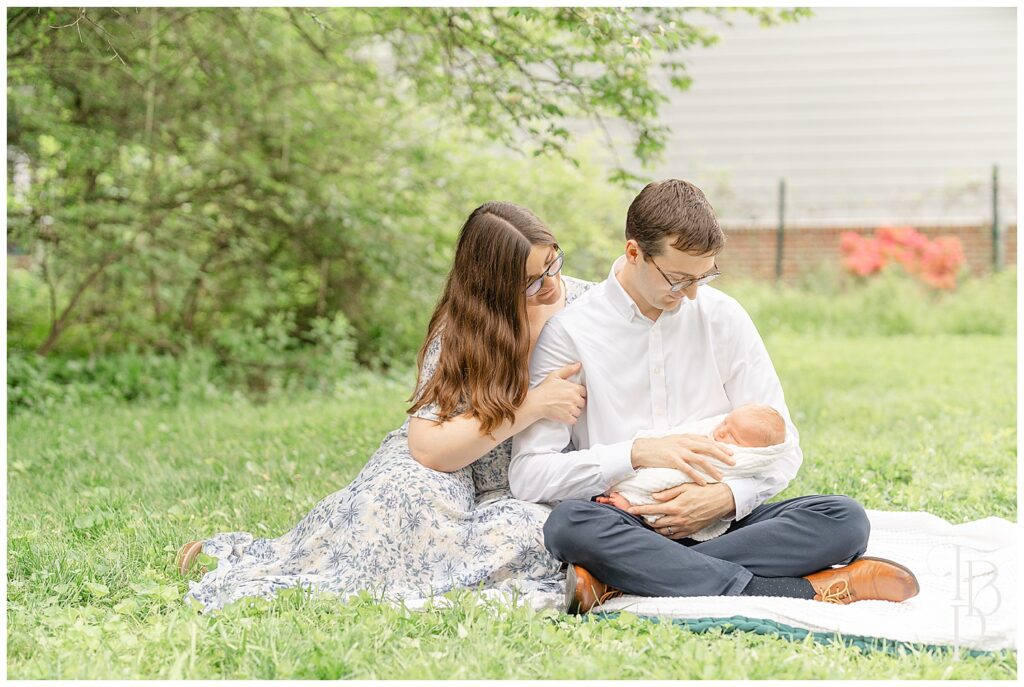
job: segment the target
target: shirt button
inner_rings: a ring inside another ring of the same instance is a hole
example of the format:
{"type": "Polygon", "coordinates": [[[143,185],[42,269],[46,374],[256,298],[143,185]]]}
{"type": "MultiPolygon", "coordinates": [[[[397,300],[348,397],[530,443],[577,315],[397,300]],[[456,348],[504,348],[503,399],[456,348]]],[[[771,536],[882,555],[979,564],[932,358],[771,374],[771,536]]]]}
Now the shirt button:
{"type": "Polygon", "coordinates": [[[653,369],[653,373],[655,374],[659,374],[661,373],[661,369],[660,367],[656,367],[653,369]]]}
{"type": "Polygon", "coordinates": [[[661,416],[663,414],[662,410],[659,409],[655,411],[655,415],[657,416],[661,416]]]}

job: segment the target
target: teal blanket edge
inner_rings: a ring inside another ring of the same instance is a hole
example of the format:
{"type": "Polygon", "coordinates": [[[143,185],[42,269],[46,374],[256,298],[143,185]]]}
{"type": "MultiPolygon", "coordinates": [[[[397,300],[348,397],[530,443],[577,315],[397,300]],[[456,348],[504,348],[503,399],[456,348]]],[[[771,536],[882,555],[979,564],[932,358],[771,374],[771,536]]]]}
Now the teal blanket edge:
{"type": "MultiPolygon", "coordinates": [[[[703,633],[719,627],[726,634],[739,631],[767,635],[774,635],[793,641],[803,641],[810,635],[813,640],[824,644],[839,643],[860,648],[863,652],[880,651],[896,655],[917,652],[958,652],[962,655],[976,657],[999,654],[1010,649],[992,651],[953,646],[915,643],[868,636],[813,631],[762,618],[754,618],[740,615],[727,617],[689,618],[675,618],[671,619],[637,614],[639,618],[653,622],[670,622],[685,628],[694,633],[703,633]]],[[[589,613],[589,617],[599,620],[611,620],[621,616],[620,612],[589,613]]]]}

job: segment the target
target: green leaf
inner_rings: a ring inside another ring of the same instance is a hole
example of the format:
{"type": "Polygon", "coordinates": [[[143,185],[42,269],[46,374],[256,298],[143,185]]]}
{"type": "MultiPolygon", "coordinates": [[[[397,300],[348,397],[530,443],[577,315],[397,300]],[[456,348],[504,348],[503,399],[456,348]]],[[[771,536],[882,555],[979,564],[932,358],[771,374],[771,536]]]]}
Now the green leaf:
{"type": "Polygon", "coordinates": [[[198,567],[206,566],[208,572],[214,570],[217,566],[219,559],[213,556],[201,552],[196,556],[195,565],[198,567]]]}
{"type": "Polygon", "coordinates": [[[113,606],[113,610],[122,614],[129,615],[138,611],[139,605],[137,601],[133,598],[126,598],[113,606]]]}
{"type": "Polygon", "coordinates": [[[96,598],[100,598],[109,595],[109,589],[106,585],[89,581],[85,581],[83,584],[92,596],[96,598]]]}
{"type": "Polygon", "coordinates": [[[61,150],[61,144],[54,136],[47,134],[43,134],[39,136],[38,143],[40,154],[47,157],[54,155],[61,150]]]}

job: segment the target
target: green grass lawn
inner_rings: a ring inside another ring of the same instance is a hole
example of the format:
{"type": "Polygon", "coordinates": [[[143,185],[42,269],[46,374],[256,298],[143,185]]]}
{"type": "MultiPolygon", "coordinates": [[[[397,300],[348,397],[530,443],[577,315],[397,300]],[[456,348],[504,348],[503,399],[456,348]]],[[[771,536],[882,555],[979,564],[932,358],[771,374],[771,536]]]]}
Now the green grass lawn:
{"type": "MultiPolygon", "coordinates": [[[[688,679],[706,678],[1009,679],[1017,676],[1014,652],[975,658],[913,651],[898,655],[746,634],[696,633],[627,616],[593,623],[547,611],[478,607],[462,597],[453,608],[414,613],[376,605],[368,597],[346,604],[286,592],[276,602],[237,603],[218,616],[201,616],[180,601],[188,585],[172,573],[172,558],[179,543],[221,531],[244,530],[267,536],[282,534],[322,497],[351,481],[387,431],[400,424],[409,385],[381,380],[328,397],[310,395],[253,406],[243,399],[196,407],[116,406],[63,409],[46,415],[18,414],[8,424],[8,674],[10,678],[583,678],[688,679]]],[[[802,439],[805,457],[800,475],[777,499],[813,492],[850,494],[871,509],[928,510],[955,523],[995,515],[1016,521],[1015,339],[1011,336],[877,337],[840,338],[782,335],[766,337],[802,439]]]]}

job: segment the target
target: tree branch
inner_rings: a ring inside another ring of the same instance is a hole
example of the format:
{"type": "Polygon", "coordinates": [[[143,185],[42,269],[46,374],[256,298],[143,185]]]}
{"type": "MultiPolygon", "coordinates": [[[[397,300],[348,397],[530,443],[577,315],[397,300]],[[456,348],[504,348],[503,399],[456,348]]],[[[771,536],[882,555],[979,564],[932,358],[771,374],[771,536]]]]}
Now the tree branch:
{"type": "Polygon", "coordinates": [[[134,242],[139,233],[137,232],[127,244],[119,249],[108,254],[101,260],[100,264],[96,266],[76,288],[69,302],[57,319],[52,322],[50,331],[46,340],[37,348],[36,353],[41,356],[48,355],[70,323],[71,314],[82,296],[99,276],[110,266],[134,249],[134,242]]]}

